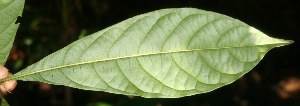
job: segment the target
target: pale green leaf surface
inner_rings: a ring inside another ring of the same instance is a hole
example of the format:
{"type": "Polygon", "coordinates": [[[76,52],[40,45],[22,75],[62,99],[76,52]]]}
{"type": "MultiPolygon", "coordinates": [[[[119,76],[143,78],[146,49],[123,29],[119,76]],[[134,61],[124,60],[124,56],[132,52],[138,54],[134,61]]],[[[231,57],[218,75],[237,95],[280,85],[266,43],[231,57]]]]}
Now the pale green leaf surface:
{"type": "Polygon", "coordinates": [[[129,19],[86,37],[81,39],[58,51],[46,57],[40,61],[15,74],[11,79],[30,81],[39,81],[59,85],[64,85],[81,89],[110,92],[119,94],[134,95],[145,97],[163,97],[172,98],[204,93],[228,84],[236,80],[249,71],[261,60],[268,50],[291,43],[290,41],[272,38],[238,20],[217,13],[190,8],[180,8],[176,9],[164,9],[140,15],[129,19]]]}
{"type": "Polygon", "coordinates": [[[0,0],[0,65],[4,65],[6,61],[9,54],[11,48],[13,44],[17,29],[18,29],[19,24],[15,24],[16,21],[18,16],[21,16],[23,9],[25,0],[0,0]]]}

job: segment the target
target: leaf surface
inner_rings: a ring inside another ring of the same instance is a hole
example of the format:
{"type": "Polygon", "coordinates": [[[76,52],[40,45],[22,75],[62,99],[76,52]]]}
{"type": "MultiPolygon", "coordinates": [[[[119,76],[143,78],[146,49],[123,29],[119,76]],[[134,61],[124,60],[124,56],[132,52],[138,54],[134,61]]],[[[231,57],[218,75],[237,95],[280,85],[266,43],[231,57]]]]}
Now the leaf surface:
{"type": "Polygon", "coordinates": [[[14,41],[14,40],[19,24],[15,24],[16,21],[18,16],[21,16],[23,9],[25,0],[0,0],[0,65],[4,65],[7,59],[14,41]]]}
{"type": "MultiPolygon", "coordinates": [[[[18,29],[19,24],[15,24],[16,21],[18,16],[21,16],[23,9],[25,1],[23,0],[0,0],[0,65],[4,65],[7,60],[9,54],[13,44],[17,29],[18,29]]],[[[0,97],[1,101],[0,106],[10,106],[2,96],[0,93],[0,97]]]]}
{"type": "Polygon", "coordinates": [[[1,98],[1,101],[0,106],[9,106],[9,105],[5,99],[3,98],[1,98]]]}
{"type": "Polygon", "coordinates": [[[252,27],[240,21],[227,16],[212,12],[190,8],[175,8],[173,9],[164,9],[136,16],[81,39],[54,53],[46,57],[40,61],[15,74],[11,79],[30,81],[39,81],[59,85],[64,85],[81,89],[110,92],[119,94],[134,95],[145,97],[159,97],[172,98],[185,96],[208,92],[233,82],[249,71],[262,59],[266,52],[273,48],[289,44],[292,41],[272,38],[252,27]]]}

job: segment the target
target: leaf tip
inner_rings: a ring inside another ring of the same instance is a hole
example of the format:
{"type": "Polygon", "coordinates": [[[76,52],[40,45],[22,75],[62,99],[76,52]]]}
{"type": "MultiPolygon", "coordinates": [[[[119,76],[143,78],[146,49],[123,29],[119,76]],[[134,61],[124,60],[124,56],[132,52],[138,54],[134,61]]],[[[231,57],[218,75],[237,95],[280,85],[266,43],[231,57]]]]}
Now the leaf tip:
{"type": "Polygon", "coordinates": [[[289,45],[294,43],[294,41],[292,40],[278,39],[280,40],[281,40],[281,41],[280,45],[279,45],[275,47],[279,47],[289,45]]]}

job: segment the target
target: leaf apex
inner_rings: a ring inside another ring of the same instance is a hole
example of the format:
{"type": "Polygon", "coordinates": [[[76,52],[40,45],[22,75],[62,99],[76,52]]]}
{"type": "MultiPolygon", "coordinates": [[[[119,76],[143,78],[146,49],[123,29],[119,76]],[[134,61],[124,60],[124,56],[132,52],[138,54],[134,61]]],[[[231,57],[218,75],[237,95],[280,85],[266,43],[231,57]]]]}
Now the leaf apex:
{"type": "Polygon", "coordinates": [[[294,41],[292,40],[279,39],[277,39],[281,41],[278,46],[275,47],[279,47],[289,45],[294,43],[294,41]]]}

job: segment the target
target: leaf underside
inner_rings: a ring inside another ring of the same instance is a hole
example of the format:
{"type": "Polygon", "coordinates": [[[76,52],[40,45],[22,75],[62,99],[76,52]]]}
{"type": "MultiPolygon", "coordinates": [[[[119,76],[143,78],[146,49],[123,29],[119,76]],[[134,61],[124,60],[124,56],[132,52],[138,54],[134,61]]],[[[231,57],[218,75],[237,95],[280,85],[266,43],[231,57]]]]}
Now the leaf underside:
{"type": "Polygon", "coordinates": [[[240,21],[227,16],[212,12],[190,8],[176,8],[172,9],[164,9],[136,16],[81,39],[50,55],[38,62],[17,73],[8,80],[14,79],[26,81],[39,81],[59,85],[63,85],[88,90],[102,91],[120,94],[157,98],[173,98],[203,93],[211,91],[215,89],[233,82],[252,69],[263,57],[270,49],[291,43],[290,41],[272,38],[240,21]]]}
{"type": "Polygon", "coordinates": [[[24,2],[26,1],[22,0],[0,0],[0,65],[4,65],[7,59],[14,41],[14,40],[19,24],[15,24],[16,21],[18,16],[21,16],[23,10],[24,2]]]}

